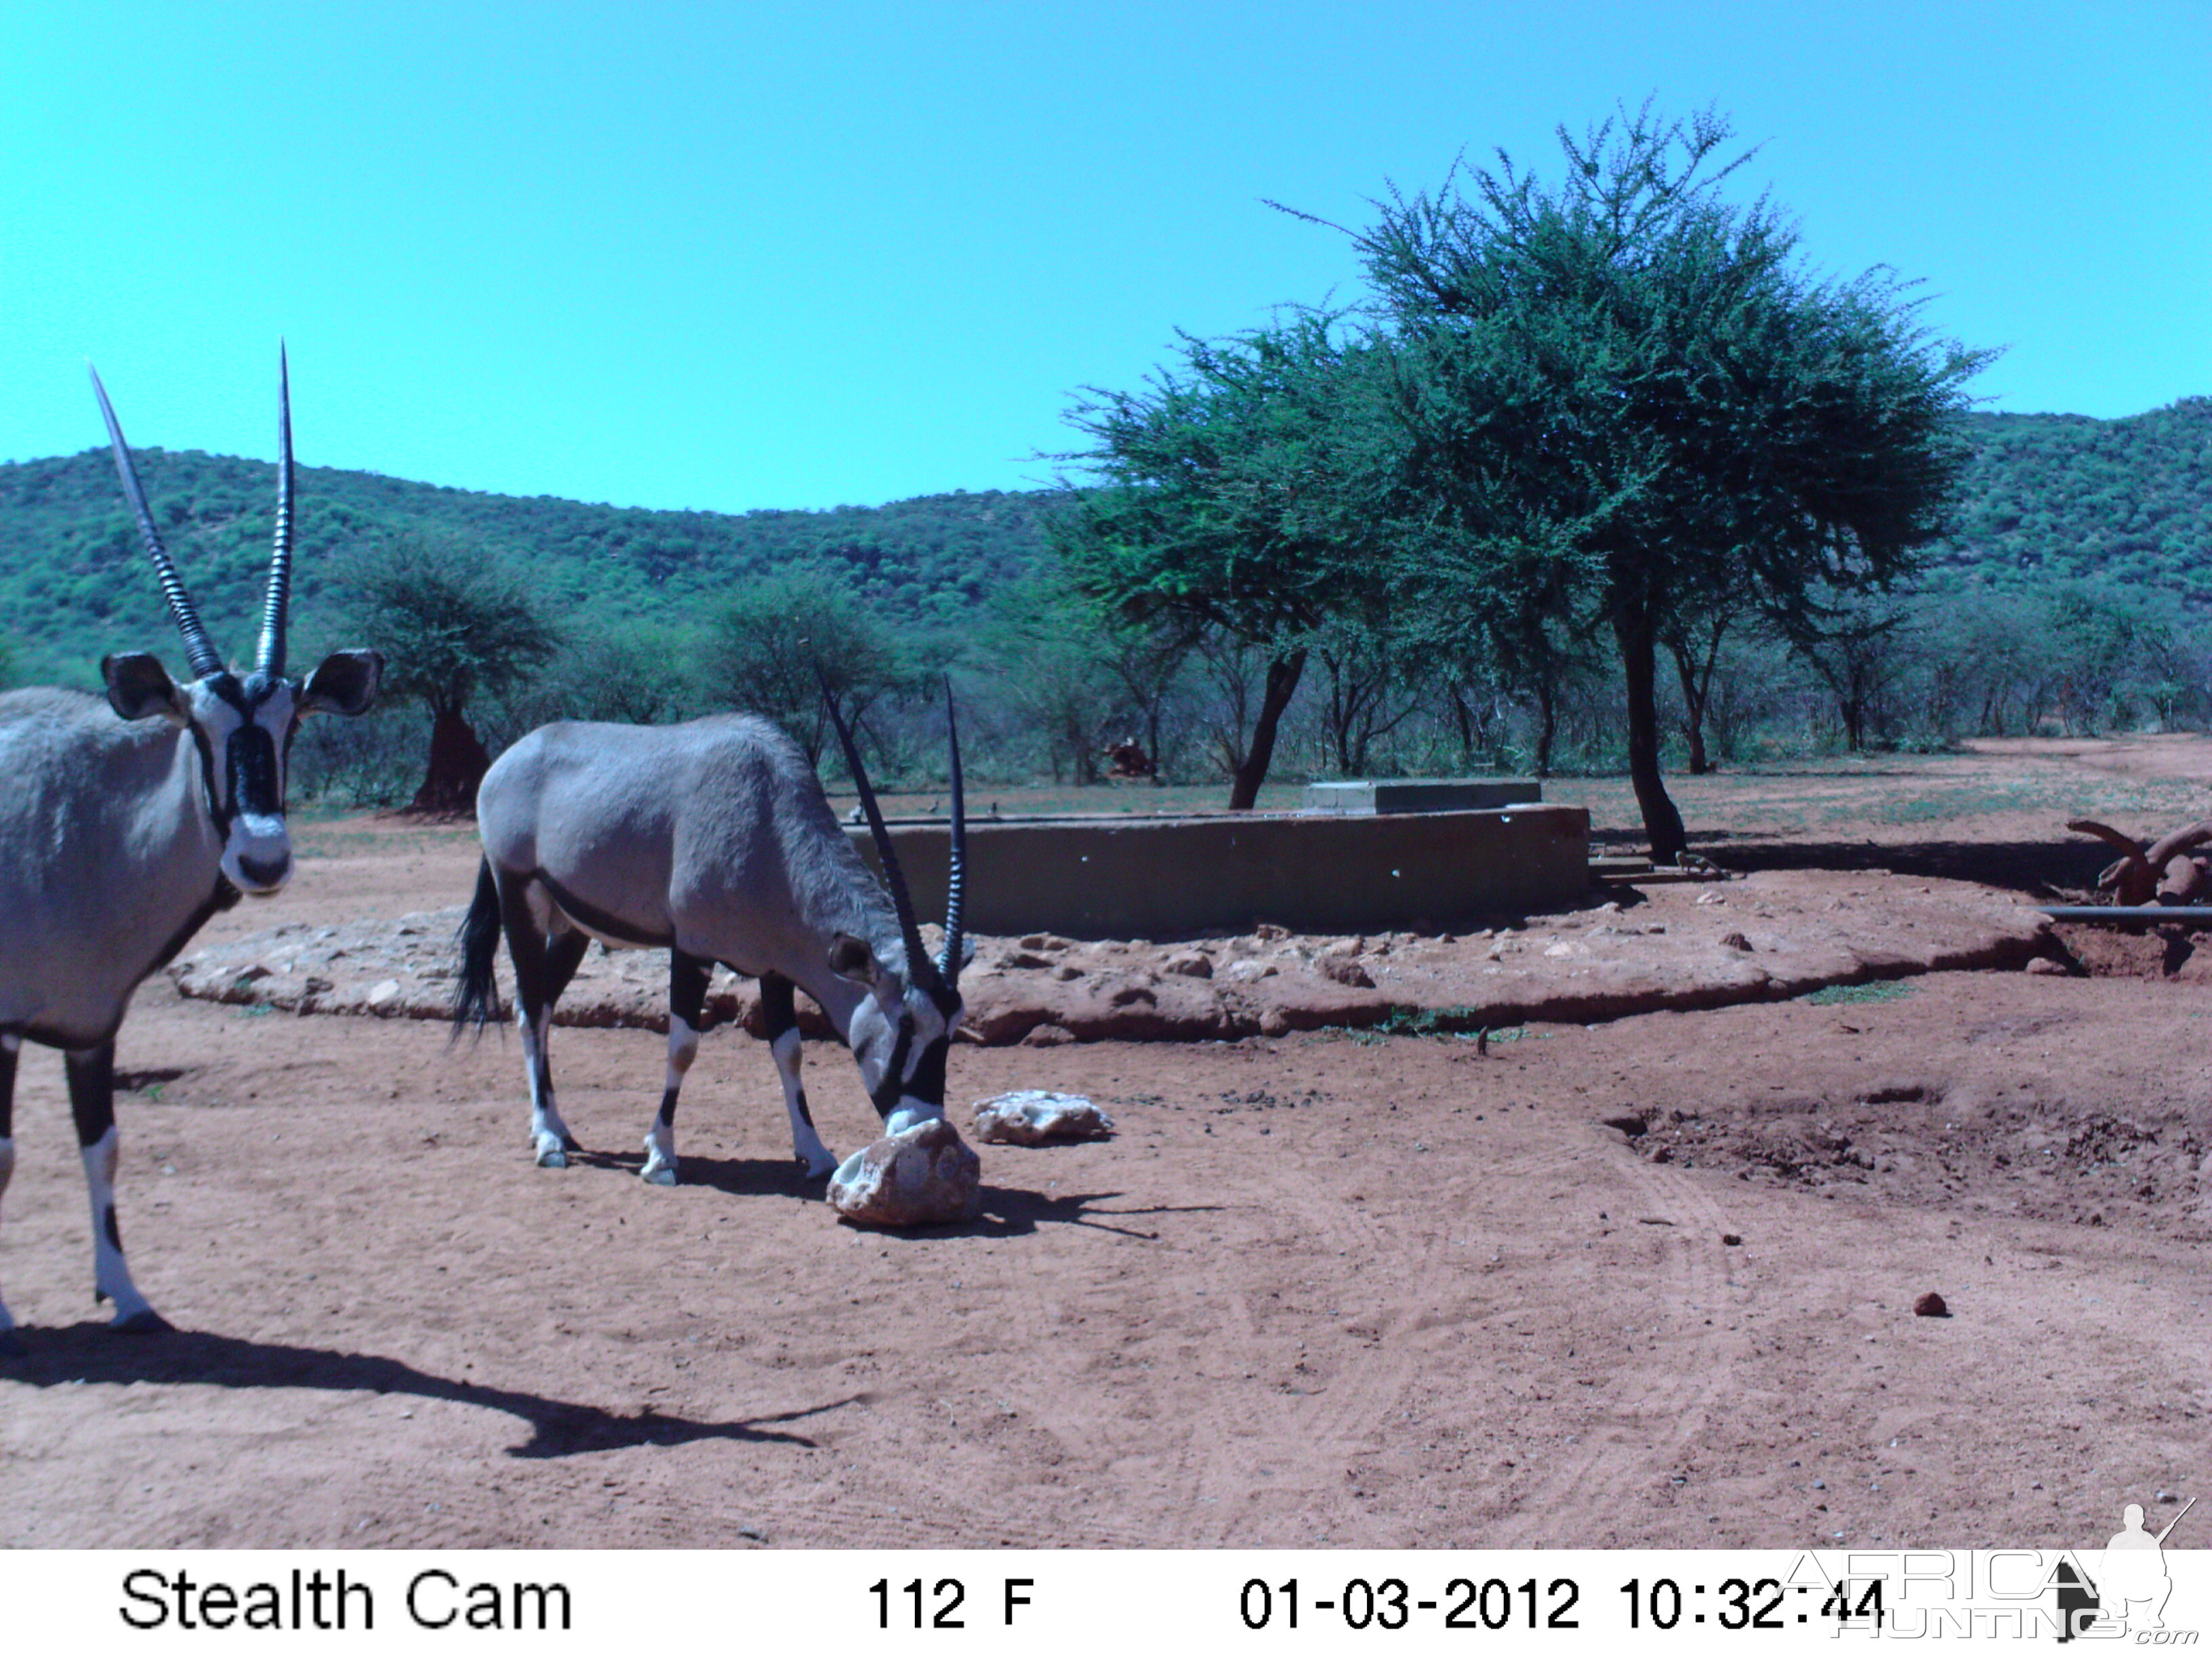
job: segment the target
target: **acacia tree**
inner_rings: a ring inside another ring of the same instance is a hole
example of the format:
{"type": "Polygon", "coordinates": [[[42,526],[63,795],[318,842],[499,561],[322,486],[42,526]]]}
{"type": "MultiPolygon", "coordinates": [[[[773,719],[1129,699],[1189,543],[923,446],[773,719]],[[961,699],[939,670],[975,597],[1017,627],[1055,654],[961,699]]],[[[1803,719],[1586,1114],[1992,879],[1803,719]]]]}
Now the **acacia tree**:
{"type": "Polygon", "coordinates": [[[1963,458],[1954,418],[1966,404],[1961,386],[1990,356],[1929,337],[1904,287],[1882,270],[1845,283],[1816,282],[1799,268],[1796,234],[1769,203],[1731,206],[1718,188],[1749,156],[1715,165],[1730,130],[1717,113],[1662,124],[1647,105],[1576,138],[1561,128],[1564,179],[1548,187],[1501,154],[1498,172],[1455,173],[1435,195],[1389,193],[1372,228],[1352,234],[1395,337],[1395,409],[1407,430],[1400,513],[1445,528],[1463,549],[1529,550],[1570,562],[1547,600],[1571,631],[1594,626],[1611,632],[1624,675],[1630,772],[1655,859],[1673,860],[1686,840],[1661,774],[1656,659],[1668,618],[1739,588],[1794,634],[1815,589],[1879,590],[1907,573],[1936,536],[1963,458]]]}
{"type": "Polygon", "coordinates": [[[1073,585],[1131,624],[1164,626],[1188,639],[1209,633],[1250,647],[1264,661],[1263,684],[1249,741],[1234,758],[1230,810],[1249,809],[1271,767],[1281,719],[1301,681],[1315,633],[1332,615],[1373,591],[1380,550],[1373,522],[1358,509],[1356,483],[1370,468],[1361,449],[1371,429],[1360,408],[1365,342],[1344,339],[1334,319],[1317,313],[1220,343],[1183,337],[1181,369],[1162,371],[1139,392],[1090,392],[1068,417],[1096,446],[1074,457],[1097,481],[1048,524],[1048,534],[1073,585]]]}
{"type": "Polygon", "coordinates": [[[1022,726],[1041,736],[1054,782],[1068,777],[1079,787],[1098,783],[1103,726],[1118,702],[1117,684],[1100,647],[1109,629],[1086,598],[1040,579],[1011,585],[996,594],[985,619],[981,642],[987,659],[1002,669],[996,690],[1022,726]]]}
{"type": "Polygon", "coordinates": [[[433,715],[428,763],[410,809],[440,813],[469,811],[490,758],[467,713],[479,696],[498,697],[518,689],[553,655],[561,642],[524,581],[492,553],[447,542],[404,537],[353,554],[337,578],[349,594],[344,607],[353,631],[384,653],[387,665],[383,683],[386,698],[421,701],[433,715]]]}
{"type": "Polygon", "coordinates": [[[858,728],[870,706],[905,683],[899,644],[890,629],[870,613],[840,574],[826,568],[799,568],[750,584],[720,612],[701,651],[702,686],[716,706],[749,710],[774,720],[796,740],[817,768],[830,733],[823,700],[825,687],[848,724],[858,728]]]}

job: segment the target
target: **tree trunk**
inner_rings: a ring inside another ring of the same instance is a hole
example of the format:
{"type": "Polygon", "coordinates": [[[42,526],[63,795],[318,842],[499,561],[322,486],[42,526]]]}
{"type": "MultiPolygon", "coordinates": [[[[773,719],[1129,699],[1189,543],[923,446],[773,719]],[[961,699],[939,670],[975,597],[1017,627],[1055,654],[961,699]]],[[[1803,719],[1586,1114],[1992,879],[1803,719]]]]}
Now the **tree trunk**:
{"type": "MultiPolygon", "coordinates": [[[[1702,676],[1684,646],[1669,641],[1669,649],[1675,663],[1685,708],[1685,726],[1688,748],[1688,770],[1692,776],[1704,776],[1713,769],[1707,755],[1704,731],[1705,708],[1709,699],[1712,659],[1709,659],[1702,676]]],[[[1714,654],[1717,659],[1719,633],[1716,632],[1714,654]]]]}
{"type": "Polygon", "coordinates": [[[1064,736],[1070,756],[1074,785],[1079,787],[1096,786],[1099,781],[1098,758],[1096,734],[1086,729],[1079,710],[1071,708],[1063,710],[1061,721],[1064,736]]]}
{"type": "Polygon", "coordinates": [[[1854,754],[1862,752],[1863,741],[1863,702],[1855,692],[1840,700],[1839,708],[1848,752],[1854,754]]]}
{"type": "Polygon", "coordinates": [[[1271,659],[1267,667],[1263,695],[1249,751],[1235,774],[1228,806],[1231,811],[1251,810],[1271,765],[1280,719],[1295,693],[1306,660],[1306,651],[1302,648],[1271,659]]]}
{"type": "Polygon", "coordinates": [[[1557,686],[1549,674],[1539,677],[1536,685],[1536,694],[1539,705],[1539,726],[1534,758],[1534,775],[1540,779],[1547,779],[1551,775],[1553,753],[1556,738],[1558,714],[1557,686]]]}
{"type": "Polygon", "coordinates": [[[428,771],[409,810],[419,812],[442,814],[468,813],[474,810],[477,788],[491,762],[486,749],[459,710],[441,710],[434,713],[428,771]]]}
{"type": "Polygon", "coordinates": [[[1447,686],[1447,696],[1457,730],[1462,761],[1461,771],[1472,772],[1474,766],[1474,727],[1472,714],[1459,684],[1453,684],[1447,686]]]}
{"type": "Polygon", "coordinates": [[[1648,605],[1639,599],[1625,604],[1613,620],[1625,674],[1628,720],[1627,747],[1631,781],[1643,816],[1654,863],[1674,864],[1686,848],[1686,836],[1679,812],[1665,790],[1660,763],[1660,732],[1656,688],[1656,635],[1648,605]]]}

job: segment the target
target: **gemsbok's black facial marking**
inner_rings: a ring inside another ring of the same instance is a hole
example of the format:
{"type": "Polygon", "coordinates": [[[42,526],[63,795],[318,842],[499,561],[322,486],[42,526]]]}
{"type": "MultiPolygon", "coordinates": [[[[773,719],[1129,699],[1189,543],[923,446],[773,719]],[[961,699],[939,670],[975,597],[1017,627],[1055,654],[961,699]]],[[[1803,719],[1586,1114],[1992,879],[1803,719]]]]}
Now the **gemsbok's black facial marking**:
{"type": "Polygon", "coordinates": [[[949,1033],[927,1044],[916,1060],[908,1092],[914,1097],[933,1106],[942,1107],[946,1086],[946,1069],[951,1041],[949,1033]]]}
{"type": "Polygon", "coordinates": [[[895,1043],[881,1079],[870,1097],[880,1116],[888,1119],[908,1091],[904,1075],[907,1057],[912,1044],[915,1029],[912,1016],[901,1010],[895,1043]]]}
{"type": "Polygon", "coordinates": [[[280,775],[275,743],[270,732],[258,723],[249,723],[233,736],[228,745],[231,781],[230,798],[235,809],[268,817],[282,816],[285,809],[280,788],[280,775]]]}
{"type": "Polygon", "coordinates": [[[210,817],[220,836],[227,839],[234,813],[218,782],[217,765],[211,739],[204,728],[196,722],[189,730],[199,759],[203,795],[210,817]]]}

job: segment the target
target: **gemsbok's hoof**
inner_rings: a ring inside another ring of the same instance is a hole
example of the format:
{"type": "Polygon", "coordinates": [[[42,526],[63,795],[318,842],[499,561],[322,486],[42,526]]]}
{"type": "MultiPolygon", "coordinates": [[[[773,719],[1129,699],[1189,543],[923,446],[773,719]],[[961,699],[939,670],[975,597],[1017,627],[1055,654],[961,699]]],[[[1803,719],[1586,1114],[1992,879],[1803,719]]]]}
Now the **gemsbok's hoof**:
{"type": "Polygon", "coordinates": [[[537,1167],[550,1169],[565,1169],[568,1164],[567,1152],[560,1147],[548,1147],[539,1151],[536,1158],[537,1167]]]}
{"type": "Polygon", "coordinates": [[[809,1179],[823,1179],[835,1172],[839,1166],[840,1161],[832,1152],[826,1154],[826,1161],[816,1162],[802,1158],[794,1160],[802,1165],[809,1179]]]}
{"type": "Polygon", "coordinates": [[[127,1316],[119,1316],[111,1322],[107,1328],[113,1334],[135,1336],[171,1333],[174,1328],[152,1308],[143,1308],[127,1316]]]}
{"type": "Polygon", "coordinates": [[[678,1183],[678,1170],[673,1164],[649,1165],[641,1171],[641,1178],[646,1183],[671,1188],[678,1183]]]}

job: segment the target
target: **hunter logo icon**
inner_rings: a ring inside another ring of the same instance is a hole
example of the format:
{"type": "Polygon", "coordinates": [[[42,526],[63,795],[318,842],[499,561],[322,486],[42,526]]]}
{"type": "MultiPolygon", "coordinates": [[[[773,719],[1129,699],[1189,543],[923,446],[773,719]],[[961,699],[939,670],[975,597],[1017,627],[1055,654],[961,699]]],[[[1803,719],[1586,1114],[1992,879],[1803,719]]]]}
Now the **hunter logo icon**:
{"type": "Polygon", "coordinates": [[[2063,1564],[2057,1575],[2058,1605],[2063,1626],[2059,1641],[2070,1641],[2098,1622],[2108,1622],[2115,1632],[2140,1632],[2164,1631],[2162,1613],[2172,1587],[2162,1553],[2163,1543],[2197,1501],[2193,1496],[2157,1535],[2146,1531],[2142,1506],[2130,1503],[2122,1512],[2122,1529],[2107,1542],[2094,1579],[2085,1583],[2063,1564]]]}

